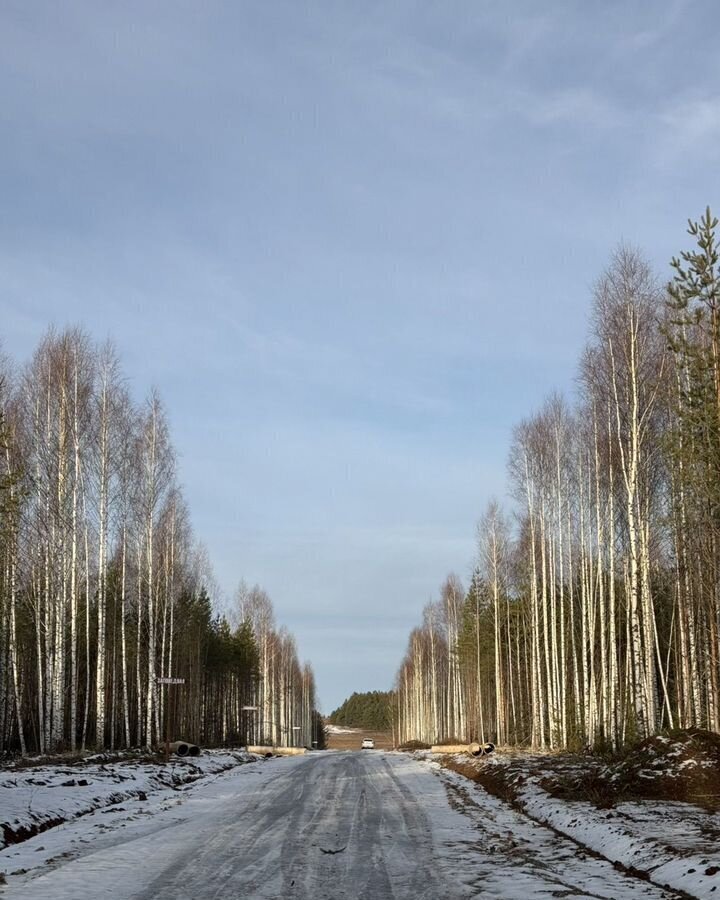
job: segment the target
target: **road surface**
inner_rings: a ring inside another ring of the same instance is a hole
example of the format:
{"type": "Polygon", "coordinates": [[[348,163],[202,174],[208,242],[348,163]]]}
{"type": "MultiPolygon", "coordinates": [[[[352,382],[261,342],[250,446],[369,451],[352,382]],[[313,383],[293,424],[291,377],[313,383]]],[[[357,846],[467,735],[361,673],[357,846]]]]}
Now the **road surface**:
{"type": "MultiPolygon", "coordinates": [[[[99,813],[61,828],[68,850],[58,854],[48,872],[19,882],[15,877],[3,892],[3,900],[55,900],[111,897],[115,900],[198,900],[286,898],[290,900],[451,900],[478,896],[502,898],[665,898],[677,896],[623,873],[470,784],[463,786],[432,765],[403,754],[372,751],[323,753],[246,765],[203,783],[175,805],[153,814],[150,802],[140,812],[125,805],[103,821],[99,813]]],[[[49,832],[32,840],[50,840],[49,832]]]]}

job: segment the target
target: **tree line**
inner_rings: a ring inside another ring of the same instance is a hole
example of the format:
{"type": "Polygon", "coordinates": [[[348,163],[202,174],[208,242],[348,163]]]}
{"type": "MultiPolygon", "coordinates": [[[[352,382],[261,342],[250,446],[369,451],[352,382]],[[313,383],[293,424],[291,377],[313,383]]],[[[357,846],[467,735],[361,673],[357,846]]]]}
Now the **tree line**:
{"type": "Polygon", "coordinates": [[[342,726],[362,728],[379,731],[389,731],[391,723],[390,717],[392,706],[392,692],[373,691],[360,693],[355,692],[327,717],[329,723],[342,726]]]}
{"type": "Polygon", "coordinates": [[[177,736],[207,744],[267,739],[279,744],[311,744],[321,729],[315,707],[315,684],[311,666],[300,664],[294,639],[285,629],[276,627],[271,600],[260,587],[239,586],[231,622],[214,611],[208,592],[214,581],[205,551],[193,536],[189,512],[177,479],[176,457],[162,400],[154,389],[141,404],[133,401],[127,389],[116,350],[111,343],[96,345],[81,329],[48,332],[27,365],[21,367],[4,358],[0,364],[0,752],[47,753],[65,749],[155,746],[170,729],[177,736]],[[185,684],[163,685],[158,678],[185,678],[185,684]]]}
{"type": "Polygon", "coordinates": [[[576,396],[570,401],[556,392],[514,429],[508,458],[511,512],[490,501],[478,525],[476,563],[467,589],[455,575],[447,578],[438,600],[425,606],[422,623],[412,633],[397,676],[394,715],[398,740],[476,739],[549,748],[591,745],[617,746],[665,729],[699,727],[720,731],[720,285],[717,220],[708,209],[699,221],[688,223],[692,246],[671,261],[671,279],[664,285],[638,250],[620,246],[594,287],[589,338],[578,363],[576,396]]]}

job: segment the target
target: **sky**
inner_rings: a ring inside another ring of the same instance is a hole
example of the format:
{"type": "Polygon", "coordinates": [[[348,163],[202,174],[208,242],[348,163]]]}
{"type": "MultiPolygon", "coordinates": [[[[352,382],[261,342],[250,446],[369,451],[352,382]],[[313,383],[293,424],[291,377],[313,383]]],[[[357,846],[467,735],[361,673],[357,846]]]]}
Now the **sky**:
{"type": "Polygon", "coordinates": [[[24,363],[49,326],[81,325],[96,339],[113,338],[137,399],[155,385],[165,401],[196,536],[206,545],[223,597],[229,602],[240,579],[262,585],[315,671],[322,709],[328,713],[353,691],[390,689],[412,628],[451,570],[467,581],[473,566],[476,524],[490,497],[507,498],[506,458],[513,427],[556,389],[572,393],[578,358],[586,338],[593,285],[620,241],[638,246],[666,279],[669,259],[687,246],[686,221],[719,204],[720,88],[720,6],[713,0],[444,2],[186,2],[62,3],[5,0],[0,5],[0,341],[6,353],[24,363]]]}

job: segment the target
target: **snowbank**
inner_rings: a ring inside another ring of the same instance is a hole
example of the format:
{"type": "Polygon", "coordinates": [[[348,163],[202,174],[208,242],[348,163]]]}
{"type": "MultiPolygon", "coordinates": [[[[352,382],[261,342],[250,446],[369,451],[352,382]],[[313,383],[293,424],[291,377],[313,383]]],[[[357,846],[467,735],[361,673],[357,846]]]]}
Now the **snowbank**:
{"type": "Polygon", "coordinates": [[[654,884],[703,899],[720,895],[720,816],[717,791],[720,771],[715,765],[716,742],[684,735],[675,738],[661,737],[649,739],[622,760],[609,765],[598,759],[564,755],[548,755],[512,752],[477,760],[464,756],[446,757],[446,766],[480,784],[488,792],[508,802],[533,819],[574,840],[578,844],[654,884]],[[696,804],[659,797],[696,796],[696,804]],[[699,784],[707,793],[697,794],[699,784]],[[648,799],[640,799],[647,790],[648,799]]]}
{"type": "Polygon", "coordinates": [[[130,800],[146,800],[149,794],[159,791],[176,791],[197,780],[258,759],[245,751],[205,751],[200,757],[173,760],[168,764],[153,761],[148,757],[125,759],[103,754],[67,765],[9,766],[0,770],[0,848],[23,841],[50,828],[96,810],[130,800]]]}
{"type": "Polygon", "coordinates": [[[536,784],[529,784],[518,791],[517,799],[525,812],[614,863],[647,876],[648,880],[659,886],[679,890],[698,898],[711,897],[720,887],[720,815],[703,811],[690,804],[679,802],[638,801],[619,804],[611,810],[601,810],[584,801],[558,801],[536,784]]]}

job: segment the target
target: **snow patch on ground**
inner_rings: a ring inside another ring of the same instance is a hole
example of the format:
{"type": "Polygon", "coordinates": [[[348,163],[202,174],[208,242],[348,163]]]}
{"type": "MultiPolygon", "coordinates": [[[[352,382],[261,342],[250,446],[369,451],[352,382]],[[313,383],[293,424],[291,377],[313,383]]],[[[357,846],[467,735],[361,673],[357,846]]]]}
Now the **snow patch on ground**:
{"type": "Polygon", "coordinates": [[[709,899],[720,895],[720,815],[681,802],[621,802],[610,810],[552,795],[539,783],[551,768],[587,769],[585,760],[521,754],[485,758],[453,757],[470,774],[513,776],[511,802],[438,763],[450,759],[429,754],[375,753],[318,754],[240,764],[252,757],[242,752],[212,751],[193,761],[179,760],[168,767],[148,760],[121,761],[100,757],[80,764],[8,769],[0,771],[0,819],[17,827],[63,815],[64,823],[0,851],[0,872],[7,874],[7,900],[95,900],[98,894],[119,897],[210,897],[226,881],[236,896],[273,897],[289,894],[299,897],[359,897],[359,878],[368,882],[366,896],[427,899],[478,896],[520,900],[550,896],[666,900],[677,893],[709,899]],[[206,878],[208,890],[195,890],[187,880],[206,878]]]}
{"type": "MultiPolygon", "coordinates": [[[[0,848],[15,845],[48,829],[95,811],[128,802],[137,803],[160,791],[170,795],[186,789],[190,783],[257,759],[244,751],[206,751],[198,757],[171,760],[168,764],[130,759],[119,759],[104,755],[89,758],[79,764],[36,766],[10,766],[0,770],[0,848]]],[[[7,872],[1,860],[0,872],[7,872]]]]}
{"type": "MultiPolygon", "coordinates": [[[[132,896],[143,891],[156,872],[161,872],[173,858],[181,860],[204,845],[228,801],[235,810],[237,787],[262,787],[283,771],[300,763],[308,757],[263,760],[244,752],[208,751],[192,762],[203,770],[199,778],[173,786],[158,787],[147,796],[95,809],[23,842],[0,850],[0,872],[5,874],[6,887],[0,887],[0,895],[17,900],[96,900],[97,896],[132,896]]],[[[175,775],[181,778],[177,762],[175,775]]]]}
{"type": "Polygon", "coordinates": [[[479,839],[473,844],[466,845],[465,852],[476,855],[481,871],[474,885],[481,895],[509,900],[528,900],[532,898],[561,897],[573,898],[590,897],[600,900],[616,900],[634,898],[657,899],[672,896],[662,888],[618,870],[603,858],[598,858],[581,846],[475,785],[460,774],[440,768],[437,762],[425,757],[425,765],[436,772],[448,786],[451,803],[457,803],[469,819],[475,822],[479,839]]]}
{"type": "MultiPolygon", "coordinates": [[[[452,761],[472,778],[474,769],[492,790],[494,781],[502,787],[510,786],[512,802],[524,813],[612,863],[636,872],[658,886],[682,891],[692,897],[709,898],[720,895],[720,814],[686,802],[653,800],[636,800],[615,803],[611,808],[599,808],[590,802],[553,797],[539,782],[546,780],[542,770],[542,759],[536,754],[502,754],[495,757],[477,760],[464,756],[455,756],[452,761]]],[[[548,767],[581,769],[583,764],[546,757],[548,767]]],[[[463,778],[448,772],[448,777],[463,778]]],[[[480,791],[485,791],[481,785],[474,785],[480,791]]]]}
{"type": "Polygon", "coordinates": [[[656,884],[683,891],[695,897],[709,897],[720,888],[720,815],[703,811],[687,803],[676,802],[640,801],[618,804],[613,810],[601,810],[584,801],[556,801],[536,784],[530,784],[520,790],[518,799],[527,813],[615,863],[647,873],[649,880],[656,884]]]}

